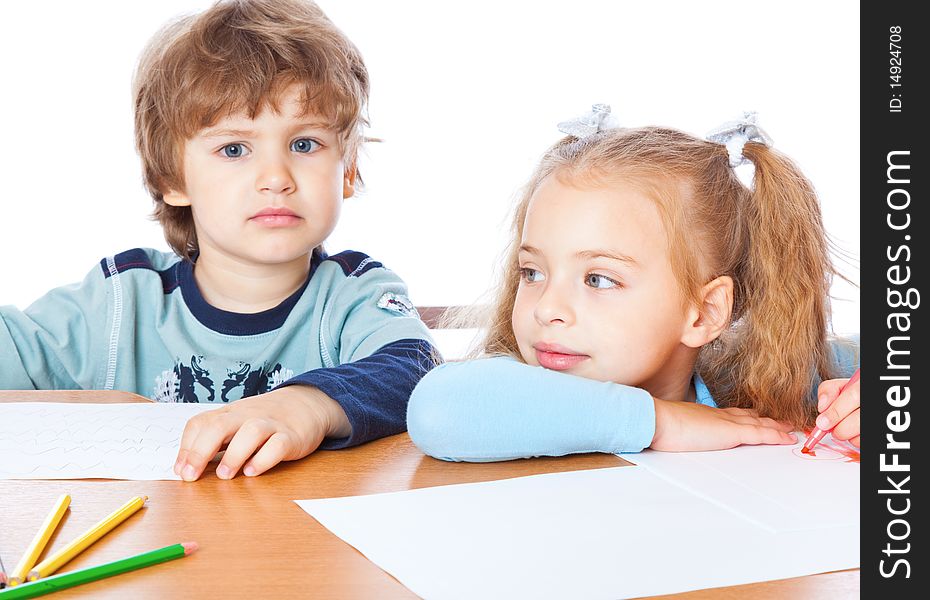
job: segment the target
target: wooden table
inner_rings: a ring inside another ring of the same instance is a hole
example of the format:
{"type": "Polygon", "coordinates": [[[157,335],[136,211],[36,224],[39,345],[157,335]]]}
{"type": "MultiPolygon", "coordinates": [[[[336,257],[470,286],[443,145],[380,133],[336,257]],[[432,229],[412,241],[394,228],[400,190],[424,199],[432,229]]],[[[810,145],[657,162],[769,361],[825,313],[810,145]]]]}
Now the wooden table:
{"type": "MultiPolygon", "coordinates": [[[[137,599],[150,598],[416,598],[406,588],[299,508],[292,500],[335,497],[396,491],[448,484],[485,481],[537,474],[625,465],[629,463],[611,455],[594,454],[482,464],[448,463],[424,456],[404,433],[347,450],[321,451],[299,461],[285,463],[256,478],[217,479],[211,470],[198,482],[85,480],[0,481],[0,555],[8,571],[13,569],[58,495],[71,493],[72,507],[48,546],[56,550],[136,494],[149,496],[146,506],[66,566],[63,571],[98,564],[179,542],[196,541],[201,548],[189,557],[59,592],[53,598],[137,599]]],[[[692,599],[859,598],[859,570],[852,570],[798,578],[692,592],[674,597],[692,599]]],[[[119,392],[0,392],[0,401],[146,401],[141,397],[119,392]]]]}

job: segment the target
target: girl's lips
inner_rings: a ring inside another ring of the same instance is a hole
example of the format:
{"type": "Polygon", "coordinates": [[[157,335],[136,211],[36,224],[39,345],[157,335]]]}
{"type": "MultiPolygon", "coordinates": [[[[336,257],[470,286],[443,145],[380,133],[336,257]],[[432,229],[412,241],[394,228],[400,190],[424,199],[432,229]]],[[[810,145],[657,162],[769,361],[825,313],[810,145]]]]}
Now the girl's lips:
{"type": "Polygon", "coordinates": [[[548,369],[560,371],[570,369],[590,357],[582,354],[572,354],[547,350],[540,348],[535,348],[537,361],[543,367],[548,369]]]}

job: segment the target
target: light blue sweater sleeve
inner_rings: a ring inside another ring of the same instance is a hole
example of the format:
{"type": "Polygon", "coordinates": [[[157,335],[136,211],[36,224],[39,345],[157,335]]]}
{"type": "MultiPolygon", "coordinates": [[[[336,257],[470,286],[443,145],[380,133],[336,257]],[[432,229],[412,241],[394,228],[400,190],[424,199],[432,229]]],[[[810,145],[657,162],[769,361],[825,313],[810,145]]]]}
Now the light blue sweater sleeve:
{"type": "Polygon", "coordinates": [[[540,456],[559,456],[576,453],[599,452],[610,453],[637,452],[650,445],[655,433],[655,403],[649,393],[641,389],[583,378],[527,365],[506,356],[442,364],[426,375],[414,389],[408,405],[407,426],[413,442],[425,453],[437,458],[454,461],[485,462],[540,456]]]}
{"type": "Polygon", "coordinates": [[[111,311],[106,284],[101,269],[97,265],[82,282],[54,289],[22,311],[12,306],[0,306],[0,389],[86,389],[103,387],[106,362],[106,324],[111,311]]]}

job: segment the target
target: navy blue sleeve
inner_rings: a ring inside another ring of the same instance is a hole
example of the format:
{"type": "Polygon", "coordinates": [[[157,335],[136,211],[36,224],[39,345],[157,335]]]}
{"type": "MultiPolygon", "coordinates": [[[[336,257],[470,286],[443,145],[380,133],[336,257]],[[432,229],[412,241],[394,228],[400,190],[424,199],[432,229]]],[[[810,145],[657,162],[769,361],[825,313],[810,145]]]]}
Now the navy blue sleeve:
{"type": "Polygon", "coordinates": [[[309,385],[317,388],[339,403],[345,412],[353,432],[347,438],[323,440],[320,449],[337,449],[349,447],[405,431],[407,406],[411,392],[421,378],[441,360],[438,353],[429,342],[421,339],[406,339],[387,344],[374,353],[364,358],[334,367],[312,370],[291,378],[281,385],[309,385]]]}

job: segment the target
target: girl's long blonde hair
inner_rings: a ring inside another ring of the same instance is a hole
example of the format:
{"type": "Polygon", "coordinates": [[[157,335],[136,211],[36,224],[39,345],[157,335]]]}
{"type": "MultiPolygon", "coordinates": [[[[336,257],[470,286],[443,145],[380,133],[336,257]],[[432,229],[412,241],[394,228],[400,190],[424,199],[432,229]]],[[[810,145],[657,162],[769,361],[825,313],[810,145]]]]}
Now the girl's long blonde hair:
{"type": "Polygon", "coordinates": [[[520,356],[510,320],[519,283],[518,252],[529,201],[546,176],[557,175],[561,180],[584,186],[634,185],[655,201],[668,234],[670,259],[685,298],[699,307],[701,286],[718,276],[729,275],[734,281],[734,302],[730,326],[716,341],[701,348],[696,368],[720,406],[750,408],[772,418],[788,421],[799,427],[809,426],[816,415],[816,404],[806,401],[816,377],[832,378],[833,368],[826,342],[829,324],[829,290],[834,272],[818,201],[811,184],[787,157],[759,143],[747,143],[743,153],[755,166],[752,189],[746,189],[730,166],[726,147],[668,128],[648,127],[633,129],[611,129],[583,139],[567,136],[549,149],[523,191],[514,213],[511,244],[506,255],[503,279],[490,312],[487,334],[481,344],[482,353],[520,356]]]}

